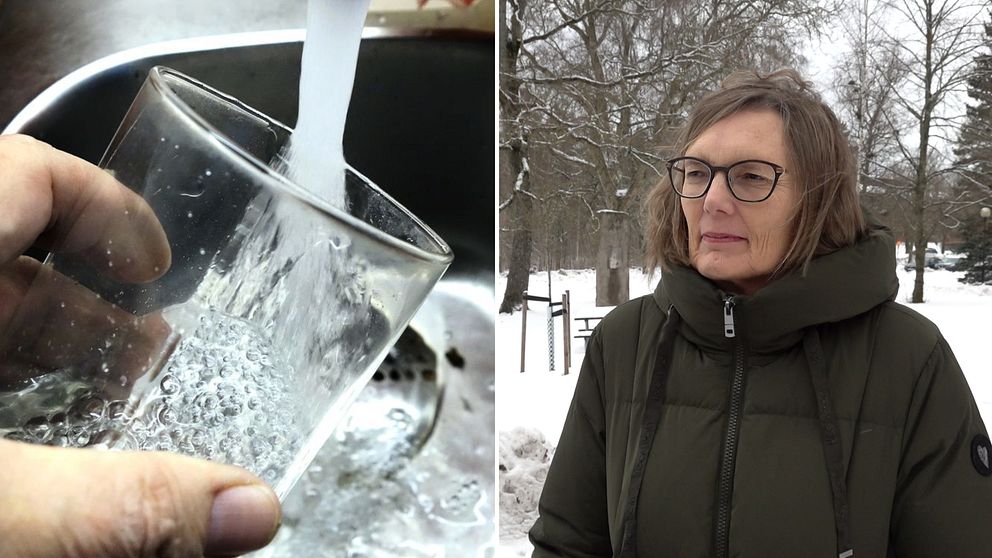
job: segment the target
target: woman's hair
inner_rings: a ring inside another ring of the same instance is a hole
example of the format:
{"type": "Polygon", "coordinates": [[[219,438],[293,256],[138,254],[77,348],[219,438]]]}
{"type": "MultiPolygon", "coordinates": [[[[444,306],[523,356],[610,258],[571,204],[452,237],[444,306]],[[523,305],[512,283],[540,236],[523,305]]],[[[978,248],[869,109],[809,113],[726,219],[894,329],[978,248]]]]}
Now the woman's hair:
{"type": "MultiPolygon", "coordinates": [[[[708,128],[730,115],[747,110],[772,110],[782,118],[792,163],[787,170],[800,190],[801,197],[793,222],[793,237],[783,261],[772,276],[780,276],[801,268],[804,272],[812,257],[829,253],[857,242],[868,230],[858,197],[856,161],[840,122],[807,81],[792,69],[781,69],[765,76],[752,71],[734,73],[726,78],[719,89],[708,94],[692,109],[673,146],[674,157],[684,155],[688,147],[708,128]]],[[[648,195],[646,227],[646,269],[667,268],[673,265],[690,266],[686,219],[667,175],[648,195]]]]}

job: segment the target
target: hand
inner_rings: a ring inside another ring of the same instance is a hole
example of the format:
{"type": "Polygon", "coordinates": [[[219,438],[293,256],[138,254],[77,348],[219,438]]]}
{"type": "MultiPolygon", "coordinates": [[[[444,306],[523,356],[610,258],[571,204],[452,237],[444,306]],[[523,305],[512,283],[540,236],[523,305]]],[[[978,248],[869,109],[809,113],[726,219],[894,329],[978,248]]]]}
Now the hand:
{"type": "MultiPolygon", "coordinates": [[[[76,558],[232,556],[264,546],[274,535],[280,520],[279,499],[261,480],[242,469],[164,453],[135,453],[53,448],[0,439],[0,558],[76,558]]],[[[108,303],[22,253],[32,245],[80,254],[99,270],[119,281],[142,282],[155,279],[169,268],[171,256],[165,233],[145,201],[96,167],[26,136],[0,136],[0,357],[52,360],[35,364],[57,366],[60,360],[87,349],[108,317],[125,321],[136,337],[155,344],[168,334],[165,323],[152,317],[135,317],[108,303]],[[80,319],[79,335],[66,336],[62,328],[44,326],[50,312],[80,319]],[[61,350],[48,352],[23,349],[26,343],[47,347],[50,341],[61,350]]]]}
{"type": "MultiPolygon", "coordinates": [[[[134,317],[30,257],[19,255],[33,245],[60,252],[80,254],[94,269],[119,282],[136,283],[154,280],[169,270],[171,253],[166,235],[150,207],[141,198],[96,167],[25,136],[5,136],[0,147],[0,199],[3,203],[0,227],[0,388],[15,384],[35,369],[31,365],[56,368],[78,363],[104,347],[105,340],[113,338],[131,344],[130,360],[147,358],[165,343],[170,331],[166,323],[155,316],[134,317]]],[[[111,364],[127,370],[127,358],[111,364]]],[[[144,366],[131,366],[129,370],[145,370],[144,366]]]]}

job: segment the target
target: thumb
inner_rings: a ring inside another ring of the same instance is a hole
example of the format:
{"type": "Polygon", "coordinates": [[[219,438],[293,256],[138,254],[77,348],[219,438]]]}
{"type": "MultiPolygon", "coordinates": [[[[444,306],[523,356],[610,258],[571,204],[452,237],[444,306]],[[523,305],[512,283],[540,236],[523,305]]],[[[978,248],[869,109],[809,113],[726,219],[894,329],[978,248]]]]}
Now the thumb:
{"type": "Polygon", "coordinates": [[[90,558],[235,556],[262,547],[274,537],[281,518],[277,496],[261,480],[243,469],[166,453],[134,452],[107,452],[89,449],[64,449],[0,440],[0,541],[0,558],[90,558]]]}

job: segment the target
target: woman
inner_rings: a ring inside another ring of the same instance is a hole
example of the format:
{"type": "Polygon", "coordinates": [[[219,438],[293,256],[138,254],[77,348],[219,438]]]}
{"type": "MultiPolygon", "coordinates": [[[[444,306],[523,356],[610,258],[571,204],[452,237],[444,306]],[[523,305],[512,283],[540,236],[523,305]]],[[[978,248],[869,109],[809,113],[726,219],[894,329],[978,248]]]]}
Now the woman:
{"type": "Polygon", "coordinates": [[[859,207],[854,159],[838,120],[795,71],[785,70],[766,76],[737,73],[693,108],[676,147],[679,156],[669,162],[669,180],[651,193],[647,239],[649,269],[661,265],[661,281],[654,294],[621,305],[607,316],[591,337],[574,396],[540,502],[540,516],[530,533],[536,556],[707,557],[992,557],[985,531],[992,528],[992,486],[989,438],[964,376],[936,326],[893,300],[898,288],[893,240],[887,230],[867,222],[859,207]]]}

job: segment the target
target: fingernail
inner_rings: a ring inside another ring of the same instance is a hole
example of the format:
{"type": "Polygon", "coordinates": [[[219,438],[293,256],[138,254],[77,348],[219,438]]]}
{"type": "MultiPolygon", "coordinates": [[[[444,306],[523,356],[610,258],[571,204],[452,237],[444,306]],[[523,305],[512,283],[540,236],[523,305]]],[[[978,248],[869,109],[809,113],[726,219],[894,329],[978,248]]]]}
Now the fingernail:
{"type": "Polygon", "coordinates": [[[266,486],[258,485],[248,485],[229,488],[217,494],[213,502],[204,551],[208,555],[235,555],[263,547],[273,538],[279,525],[281,514],[278,499],[272,490],[266,486]]]}

